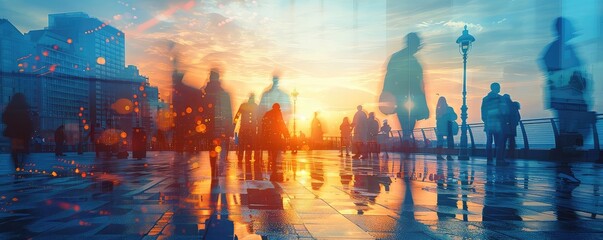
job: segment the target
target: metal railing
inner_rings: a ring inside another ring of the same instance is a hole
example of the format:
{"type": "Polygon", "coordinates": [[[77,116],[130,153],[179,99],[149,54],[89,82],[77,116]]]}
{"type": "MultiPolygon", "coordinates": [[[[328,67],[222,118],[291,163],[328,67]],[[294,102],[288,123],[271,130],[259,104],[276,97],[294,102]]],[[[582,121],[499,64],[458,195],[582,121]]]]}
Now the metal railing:
{"type": "MultiPolygon", "coordinates": [[[[558,128],[558,118],[540,118],[538,119],[520,120],[517,131],[516,143],[518,149],[529,150],[546,150],[554,148],[559,137],[558,128]]],[[[585,137],[582,149],[599,151],[601,150],[599,137],[602,133],[603,127],[603,114],[596,114],[594,123],[590,127],[592,133],[585,137]]],[[[483,123],[472,123],[468,125],[468,147],[472,150],[481,149],[485,148],[486,136],[483,123]]],[[[435,131],[434,127],[420,128],[414,130],[411,136],[419,148],[435,148],[437,143],[435,131]]],[[[401,130],[393,130],[392,133],[396,144],[402,141],[401,130]]],[[[454,136],[455,147],[460,144],[460,133],[454,136]]]]}

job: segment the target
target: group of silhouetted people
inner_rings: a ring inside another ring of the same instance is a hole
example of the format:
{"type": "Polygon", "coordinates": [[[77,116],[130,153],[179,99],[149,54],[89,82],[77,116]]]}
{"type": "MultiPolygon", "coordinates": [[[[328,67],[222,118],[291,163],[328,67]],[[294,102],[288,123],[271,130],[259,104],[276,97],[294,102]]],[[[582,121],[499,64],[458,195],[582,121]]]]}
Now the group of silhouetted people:
{"type": "Polygon", "coordinates": [[[490,85],[491,91],[483,98],[481,108],[481,117],[484,124],[484,130],[486,134],[486,151],[487,159],[490,163],[493,159],[493,152],[492,145],[494,142],[495,147],[496,165],[505,165],[505,154],[507,140],[509,143],[510,152],[514,153],[516,145],[515,143],[516,131],[518,125],[521,117],[519,113],[520,105],[518,102],[513,102],[508,94],[500,95],[500,84],[495,82],[490,85]]]}
{"type": "MultiPolygon", "coordinates": [[[[176,113],[174,143],[184,149],[186,145],[195,143],[190,139],[201,136],[211,143],[210,155],[213,169],[217,156],[227,152],[229,139],[233,136],[235,126],[239,122],[237,155],[240,160],[261,157],[262,150],[269,150],[269,160],[274,161],[280,152],[286,149],[286,142],[290,137],[287,124],[291,109],[289,95],[278,88],[279,77],[274,76],[272,86],[262,96],[260,103],[256,104],[254,95],[241,105],[233,118],[231,109],[230,96],[221,86],[218,71],[212,70],[207,84],[203,89],[199,100],[195,90],[189,94],[196,99],[192,109],[188,107],[186,89],[175,84],[174,104],[176,113]]],[[[578,135],[582,140],[586,132],[584,126],[590,124],[593,114],[589,111],[587,93],[589,89],[588,75],[569,40],[575,36],[575,31],[567,19],[558,18],[555,23],[557,39],[549,45],[542,58],[543,68],[546,73],[547,106],[555,111],[559,120],[559,136],[578,135]]],[[[421,64],[415,55],[423,47],[418,33],[410,33],[405,37],[406,48],[394,53],[388,61],[382,90],[379,97],[379,110],[385,115],[396,114],[402,131],[401,137],[403,149],[414,144],[413,132],[416,122],[429,117],[421,64]]],[[[512,155],[516,147],[515,139],[520,118],[520,104],[512,100],[508,94],[500,95],[500,83],[491,83],[491,91],[482,99],[481,114],[486,136],[486,154],[488,161],[496,160],[497,164],[505,164],[505,152],[507,143],[512,155]]],[[[385,120],[381,128],[374,112],[366,113],[360,104],[351,121],[346,116],[340,126],[341,142],[340,156],[353,154],[354,159],[362,159],[379,152],[380,136],[389,137],[391,128],[385,120]]],[[[13,162],[18,169],[23,167],[23,156],[27,151],[32,130],[32,122],[25,96],[19,93],[14,95],[3,113],[2,120],[7,125],[3,135],[11,139],[11,150],[13,162]]],[[[450,152],[454,147],[454,136],[458,133],[457,114],[442,95],[438,100],[435,112],[438,159],[443,159],[443,147],[447,146],[446,159],[452,159],[450,152]]],[[[320,146],[325,132],[316,112],[311,127],[311,146],[320,146]]],[[[56,155],[63,156],[62,150],[65,139],[64,125],[55,131],[56,155]]],[[[293,150],[297,149],[294,133],[293,150]]],[[[557,147],[565,147],[557,141],[557,147]]]]}
{"type": "Polygon", "coordinates": [[[343,156],[343,151],[345,148],[346,156],[350,156],[350,148],[353,153],[352,159],[365,159],[372,155],[375,156],[380,153],[380,142],[384,142],[384,140],[379,141],[379,135],[389,136],[391,128],[385,119],[382,126],[380,127],[379,122],[375,117],[375,113],[371,112],[367,114],[363,109],[361,105],[357,105],[357,110],[351,123],[350,122],[348,117],[344,117],[340,125],[341,143],[340,156],[343,156]]]}

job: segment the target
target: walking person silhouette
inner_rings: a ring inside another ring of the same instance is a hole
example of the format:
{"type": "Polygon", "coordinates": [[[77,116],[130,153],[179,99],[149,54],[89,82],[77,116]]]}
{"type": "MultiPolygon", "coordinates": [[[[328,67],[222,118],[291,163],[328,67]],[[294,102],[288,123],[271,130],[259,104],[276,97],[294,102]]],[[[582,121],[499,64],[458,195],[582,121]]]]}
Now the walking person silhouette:
{"type": "Polygon", "coordinates": [[[17,93],[12,96],[5,110],[2,115],[2,120],[6,127],[3,133],[3,135],[11,139],[11,156],[15,170],[23,169],[24,165],[25,156],[28,152],[29,141],[30,141],[32,135],[33,123],[31,117],[30,108],[23,93],[17,93]]]}
{"type": "Polygon", "coordinates": [[[407,47],[393,54],[390,58],[387,65],[387,71],[384,79],[384,83],[380,98],[380,110],[385,114],[389,114],[396,113],[402,129],[403,141],[403,147],[408,148],[415,145],[411,143],[412,133],[418,120],[427,119],[429,116],[429,110],[427,106],[423,78],[423,70],[421,65],[415,55],[421,48],[421,40],[417,33],[411,32],[405,36],[407,47]]]}

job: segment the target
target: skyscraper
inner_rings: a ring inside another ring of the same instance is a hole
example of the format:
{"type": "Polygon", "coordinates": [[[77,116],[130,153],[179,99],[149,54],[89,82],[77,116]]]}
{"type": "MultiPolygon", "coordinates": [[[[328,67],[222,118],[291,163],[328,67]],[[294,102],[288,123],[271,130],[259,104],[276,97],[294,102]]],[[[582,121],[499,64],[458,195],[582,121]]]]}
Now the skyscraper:
{"type": "Polygon", "coordinates": [[[120,76],[125,64],[125,34],[119,30],[98,19],[89,17],[86,13],[79,12],[72,13],[50,14],[48,18],[49,22],[48,30],[62,35],[71,40],[74,52],[85,60],[86,64],[86,69],[91,72],[91,81],[89,87],[89,113],[92,126],[95,126],[97,122],[108,127],[112,127],[110,123],[113,117],[111,110],[108,105],[115,102],[118,98],[113,90],[112,85],[102,84],[98,79],[120,81],[120,76]]]}
{"type": "MultiPolygon", "coordinates": [[[[66,125],[68,136],[68,143],[74,144],[83,138],[99,124],[104,128],[117,128],[127,131],[136,126],[145,127],[150,135],[155,131],[151,122],[149,97],[158,98],[158,90],[150,86],[148,77],[142,76],[136,66],[132,65],[125,67],[125,38],[124,33],[102,21],[90,17],[83,12],[73,13],[49,14],[49,27],[39,30],[32,30],[24,35],[7,20],[0,20],[0,70],[1,77],[0,105],[4,106],[15,92],[24,92],[32,106],[32,111],[36,124],[35,128],[45,137],[52,139],[52,131],[60,125],[66,125]],[[118,99],[130,103],[126,112],[116,109],[118,99]]],[[[0,140],[0,147],[6,145],[0,140]]]]}

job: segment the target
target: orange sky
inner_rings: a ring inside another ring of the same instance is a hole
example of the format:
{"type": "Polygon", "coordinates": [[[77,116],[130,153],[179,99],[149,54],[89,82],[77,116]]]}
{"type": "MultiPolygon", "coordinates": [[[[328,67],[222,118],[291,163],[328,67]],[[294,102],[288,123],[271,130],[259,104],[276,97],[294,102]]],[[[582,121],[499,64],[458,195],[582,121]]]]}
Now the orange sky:
{"type": "MultiPolygon", "coordinates": [[[[272,72],[281,72],[281,88],[289,92],[296,88],[299,93],[298,106],[298,128],[308,133],[313,112],[319,111],[328,135],[338,135],[338,126],[344,116],[353,116],[356,105],[363,104],[366,110],[378,112],[376,102],[382,86],[385,65],[389,56],[404,47],[402,39],[408,32],[416,31],[423,39],[423,49],[416,55],[423,65],[428,103],[432,112],[430,119],[419,122],[418,127],[434,126],[433,110],[439,96],[446,96],[450,105],[460,114],[462,79],[462,61],[455,42],[465,24],[477,39],[468,61],[468,90],[469,122],[479,122],[479,107],[483,96],[487,94],[489,84],[495,80],[502,84],[502,93],[508,93],[522,104],[524,118],[550,116],[550,112],[544,109],[542,91],[543,74],[538,66],[539,55],[553,37],[549,27],[556,14],[552,13],[539,15],[542,21],[525,22],[521,25],[511,17],[534,18],[531,14],[517,13],[516,9],[531,8],[537,11],[537,6],[518,3],[503,8],[495,14],[486,16],[480,10],[494,7],[487,4],[475,4],[464,6],[466,13],[460,14],[454,13],[458,6],[434,7],[411,15],[407,14],[416,5],[406,4],[400,6],[386,5],[386,1],[361,2],[356,12],[351,4],[315,1],[294,5],[287,1],[255,3],[250,1],[219,4],[193,4],[189,1],[178,1],[161,10],[138,27],[125,31],[128,44],[127,62],[134,62],[160,89],[163,97],[169,94],[170,75],[173,68],[170,62],[171,57],[178,56],[180,69],[186,72],[185,79],[191,86],[200,87],[207,81],[209,69],[218,65],[222,70],[223,84],[233,97],[233,112],[253,91],[258,97],[271,83],[272,72]],[[176,43],[175,50],[168,47],[170,40],[176,43]]],[[[591,42],[581,49],[586,58],[592,57],[588,50],[597,47],[591,42]]],[[[377,113],[379,119],[388,118],[394,129],[398,128],[394,116],[387,116],[377,113]]]]}
{"type": "MultiPolygon", "coordinates": [[[[210,67],[221,66],[223,83],[233,96],[233,112],[253,91],[258,95],[271,84],[271,74],[276,71],[281,72],[281,88],[289,92],[296,88],[300,94],[298,102],[299,128],[308,133],[312,113],[319,110],[328,135],[338,135],[338,125],[344,116],[352,116],[356,105],[361,104],[369,111],[377,111],[376,103],[383,80],[383,70],[389,56],[403,47],[402,39],[408,32],[418,32],[423,40],[423,47],[417,56],[423,65],[428,103],[432,111],[439,96],[446,96],[450,105],[460,112],[461,98],[462,61],[455,42],[466,23],[477,40],[468,60],[468,92],[469,122],[479,122],[479,107],[490,83],[496,81],[502,84],[502,93],[507,93],[522,104],[522,117],[527,118],[547,117],[553,115],[543,105],[543,74],[537,63],[543,50],[554,38],[552,30],[553,20],[561,14],[571,20],[579,31],[579,36],[573,42],[594,79],[603,73],[600,58],[602,48],[599,20],[602,5],[595,0],[557,1],[528,1],[496,2],[473,1],[461,3],[429,0],[417,2],[380,0],[368,1],[334,1],[314,0],[304,1],[278,0],[271,1],[231,0],[197,1],[185,0],[158,1],[153,4],[140,0],[110,2],[95,0],[85,2],[32,0],[25,2],[0,3],[0,8],[13,23],[23,32],[48,26],[47,14],[81,10],[126,32],[126,63],[137,65],[143,74],[149,76],[151,83],[160,87],[162,98],[168,95],[173,67],[170,58],[178,54],[180,69],[186,72],[185,81],[196,87],[205,85],[210,67]],[[169,50],[170,41],[176,43],[175,49],[169,50]]],[[[603,112],[603,104],[595,99],[603,89],[603,83],[592,81],[593,110],[603,112]]],[[[418,127],[434,126],[433,113],[430,119],[419,122],[418,127]]],[[[395,116],[390,116],[391,123],[395,123],[395,116]]],[[[376,115],[381,119],[386,118],[381,114],[376,115]]]]}

